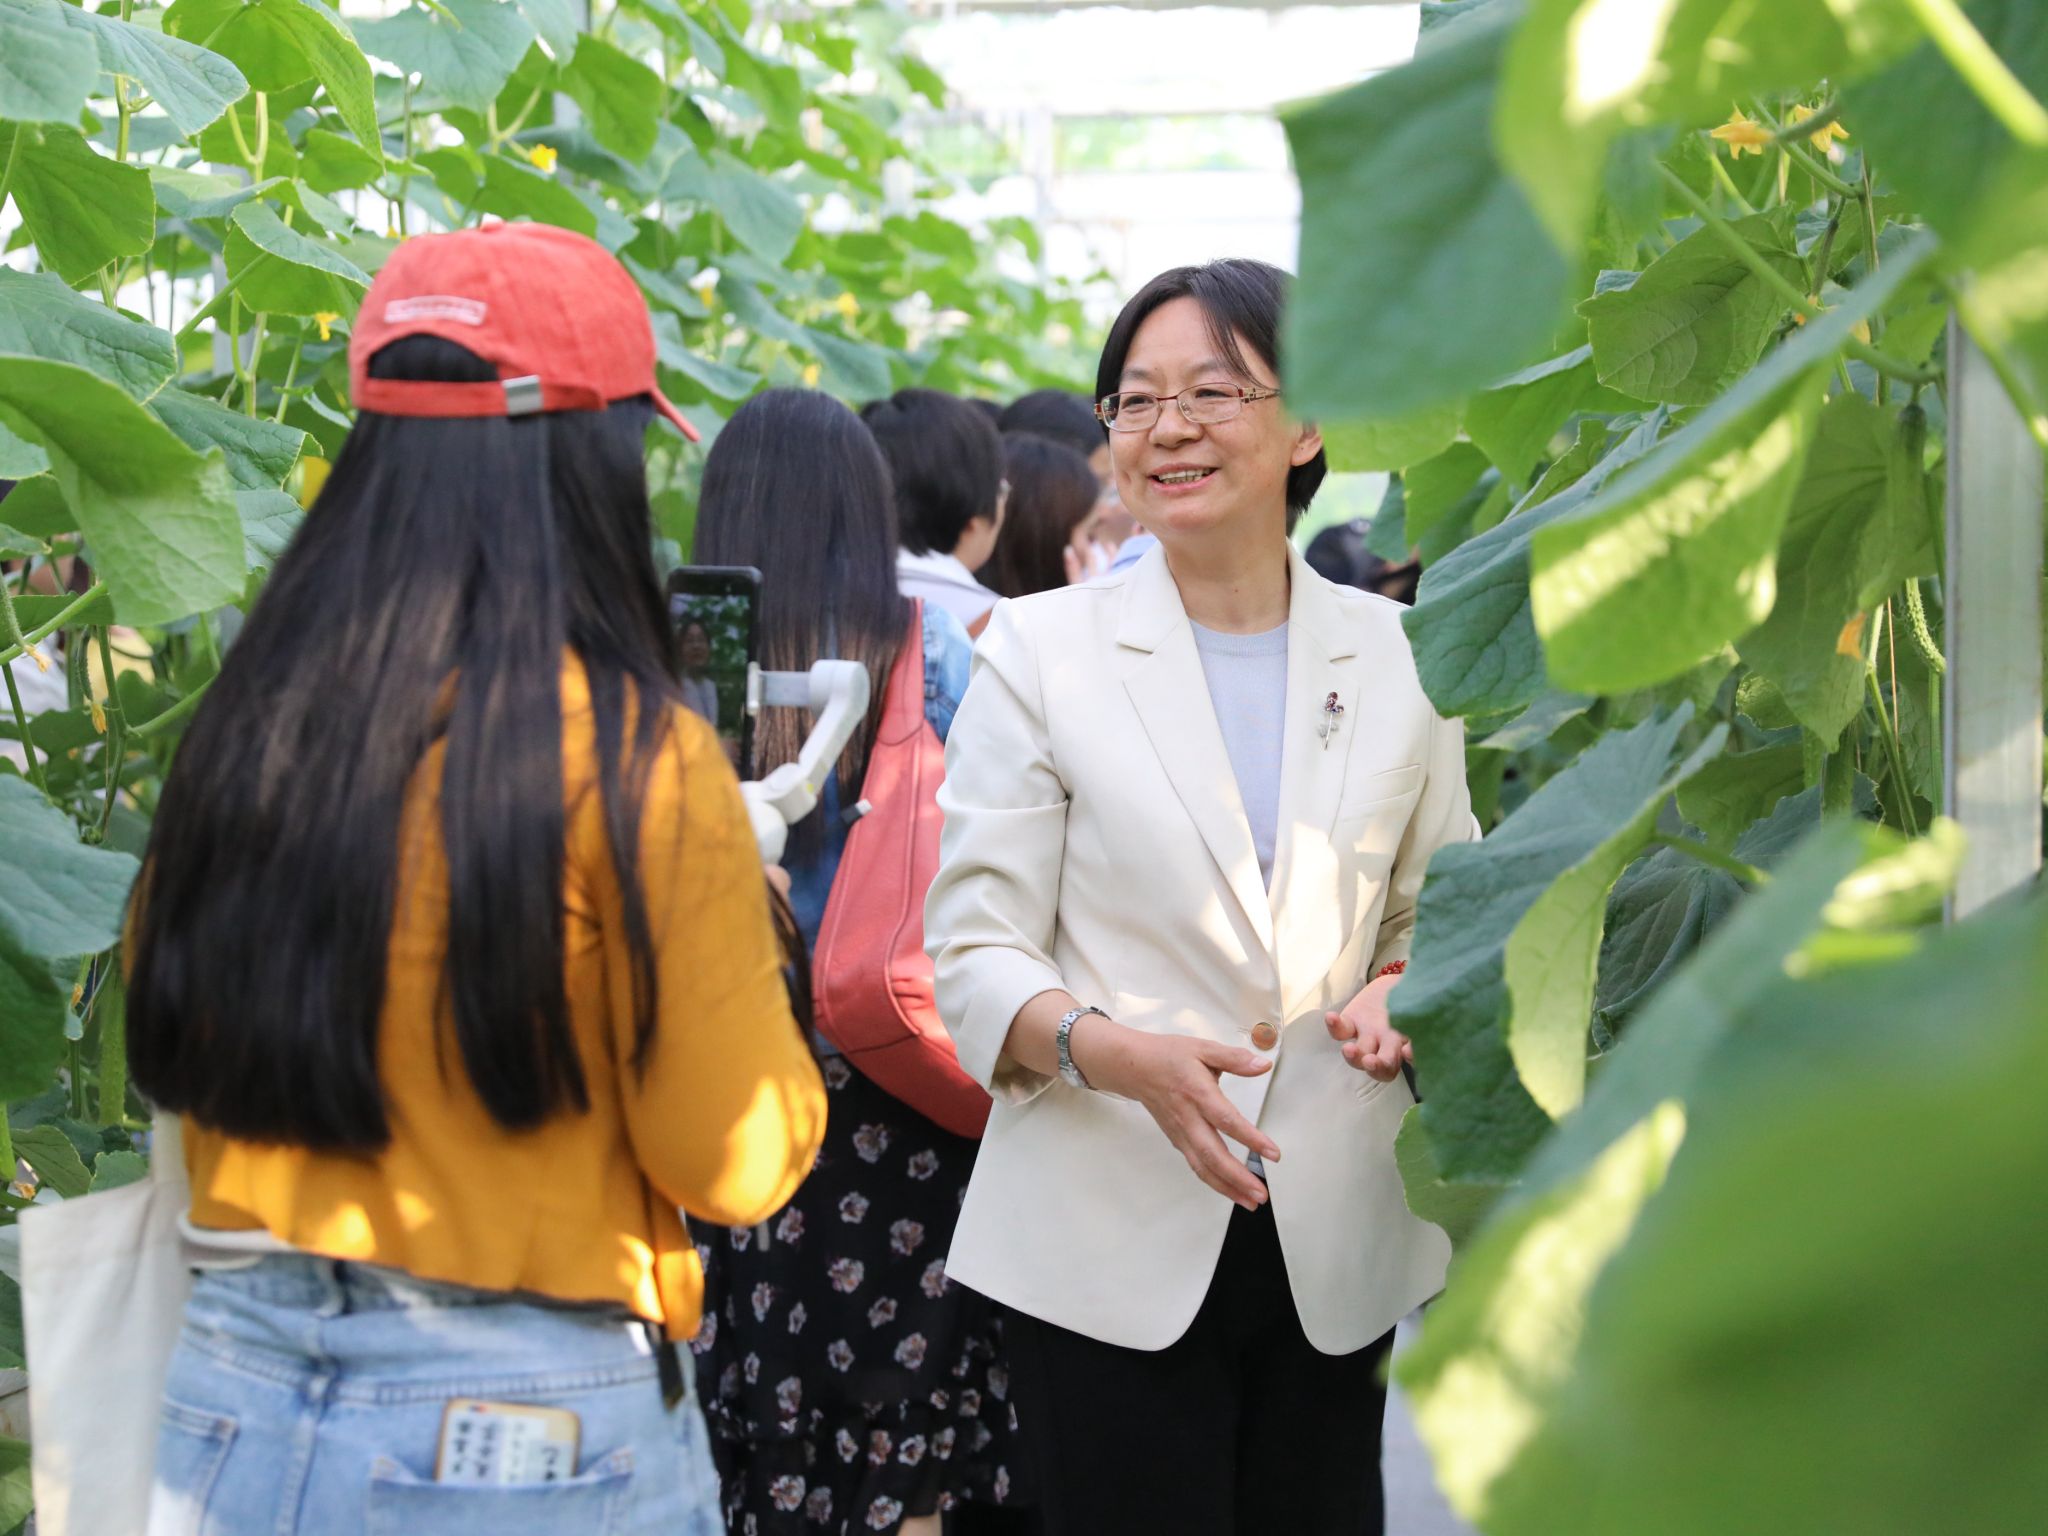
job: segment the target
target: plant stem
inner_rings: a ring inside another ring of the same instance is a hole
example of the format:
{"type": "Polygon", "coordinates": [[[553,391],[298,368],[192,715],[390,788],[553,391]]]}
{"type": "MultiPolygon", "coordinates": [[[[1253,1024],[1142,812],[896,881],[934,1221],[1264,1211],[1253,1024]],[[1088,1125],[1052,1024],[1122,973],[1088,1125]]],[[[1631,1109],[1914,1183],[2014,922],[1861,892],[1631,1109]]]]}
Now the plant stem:
{"type": "Polygon", "coordinates": [[[1660,833],[1652,836],[1651,841],[1654,845],[1670,848],[1709,866],[1720,870],[1753,887],[1760,887],[1770,882],[1767,872],[1695,840],[1660,833]]]}
{"type": "Polygon", "coordinates": [[[28,124],[15,124],[5,167],[0,169],[0,211],[4,211],[12,179],[23,143],[29,131],[28,124]]]}
{"type": "MultiPolygon", "coordinates": [[[[99,984],[95,1009],[100,1030],[97,1081],[97,1123],[103,1126],[119,1125],[125,1119],[128,1076],[128,1060],[125,1024],[125,996],[115,979],[116,972],[99,984]]],[[[100,961],[111,968],[119,966],[118,951],[109,951],[100,961]]]]}
{"type": "Polygon", "coordinates": [[[1771,147],[1778,147],[1788,141],[1819,132],[1837,121],[1843,109],[1840,100],[1831,100],[1806,119],[1796,123],[1780,125],[1774,129],[1771,147]]]}
{"type": "Polygon", "coordinates": [[[2020,142],[2031,147],[2048,146],[2048,112],[2011,71],[1965,14],[1957,0],[1906,0],[1907,6],[1934,43],[1994,117],[2020,142]]]}
{"type": "Polygon", "coordinates": [[[4,666],[32,649],[34,644],[62,627],[92,602],[105,595],[106,588],[103,582],[96,582],[86,593],[82,594],[51,619],[23,635],[13,621],[13,609],[4,592],[4,583],[0,583],[0,599],[15,643],[0,652],[0,666],[4,666]]]}
{"type": "Polygon", "coordinates": [[[29,778],[43,794],[46,799],[54,803],[31,736],[28,719],[11,666],[0,663],[0,676],[4,676],[6,689],[21,742],[29,778]]]}
{"type": "Polygon", "coordinates": [[[1886,708],[1875,665],[1866,669],[1867,690],[1880,727],[1880,737],[1885,749],[1891,776],[1899,789],[1899,812],[1909,838],[1918,836],[1917,819],[1912,807],[1912,792],[1905,773],[1902,749],[1890,711],[1886,708]]]}
{"type": "Polygon", "coordinates": [[[259,91],[254,93],[257,117],[257,139],[255,149],[255,159],[252,165],[252,175],[257,181],[263,179],[263,166],[266,162],[269,137],[269,119],[267,105],[267,93],[259,91]]]}
{"type": "Polygon", "coordinates": [[[232,106],[226,115],[236,145],[245,162],[251,166],[253,180],[261,180],[260,162],[254,157],[240,123],[238,109],[232,106]]]}
{"type": "Polygon", "coordinates": [[[133,734],[138,737],[154,734],[184,719],[193,712],[217,679],[217,674],[187,696],[149,720],[133,727],[133,734]]]}
{"type": "Polygon", "coordinates": [[[1733,201],[1743,216],[1752,216],[1755,210],[1734,182],[1732,177],[1716,153],[1711,160],[1712,168],[1719,183],[1733,201]]]}
{"type": "MultiPolygon", "coordinates": [[[[1680,198],[1710,227],[1737,258],[1802,316],[1810,321],[1825,312],[1771,265],[1676,174],[1660,164],[1657,170],[1680,198]]],[[[1913,368],[1851,337],[1843,344],[1846,351],[1881,372],[1911,383],[1930,383],[1938,376],[1934,370],[1913,368]]]]}
{"type": "Polygon", "coordinates": [[[1759,98],[1751,97],[1752,103],[1764,125],[1772,129],[1772,144],[1827,190],[1845,198],[1854,198],[1860,195],[1859,189],[1825,168],[1796,142],[1798,138],[1819,131],[1812,117],[1795,125],[1780,125],[1759,98]]]}
{"type": "Polygon", "coordinates": [[[271,419],[275,422],[282,422],[290,400],[290,393],[294,385],[301,358],[304,341],[303,333],[295,339],[293,349],[275,413],[271,419]]]}
{"type": "Polygon", "coordinates": [[[1809,284],[1809,291],[1812,301],[1817,302],[1829,275],[1832,250],[1839,231],[1842,209],[1837,203],[1831,210],[1830,219],[1818,252],[1818,257],[1809,284]]]}
{"type": "Polygon", "coordinates": [[[120,702],[113,669],[108,625],[94,626],[107,698],[104,707],[108,730],[105,746],[108,762],[105,797],[95,843],[104,843],[119,790],[126,745],[126,713],[120,702]]]}

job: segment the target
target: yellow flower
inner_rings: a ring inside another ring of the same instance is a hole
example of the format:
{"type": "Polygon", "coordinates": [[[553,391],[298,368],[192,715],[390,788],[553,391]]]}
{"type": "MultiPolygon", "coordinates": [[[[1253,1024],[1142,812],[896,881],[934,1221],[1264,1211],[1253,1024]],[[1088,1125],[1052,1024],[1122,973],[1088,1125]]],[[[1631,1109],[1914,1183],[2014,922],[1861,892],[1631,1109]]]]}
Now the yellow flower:
{"type": "Polygon", "coordinates": [[[1867,615],[1859,613],[1847,622],[1839,632],[1835,654],[1853,659],[1862,659],[1861,642],[1867,620],[1867,615]]]}
{"type": "Polygon", "coordinates": [[[533,166],[544,173],[553,173],[558,160],[558,151],[552,146],[541,144],[532,147],[528,153],[528,158],[533,166]]]}
{"type": "Polygon", "coordinates": [[[331,340],[331,327],[341,318],[337,312],[323,311],[315,313],[312,317],[318,327],[319,339],[324,342],[331,340]]]}
{"type": "MultiPolygon", "coordinates": [[[[1851,135],[1837,120],[1824,125],[1808,136],[1813,147],[1825,156],[1834,158],[1833,144],[1836,139],[1846,139],[1851,135]]],[[[1787,115],[1793,124],[1802,123],[1816,116],[1815,111],[1801,104],[1794,104],[1787,115]]]]}
{"type": "Polygon", "coordinates": [[[1770,133],[1762,124],[1748,118],[1738,106],[1733,112],[1728,122],[1710,132],[1710,137],[1729,146],[1732,156],[1738,159],[1745,153],[1761,155],[1772,139],[1770,133]]]}
{"type": "Polygon", "coordinates": [[[25,653],[33,661],[40,673],[49,673],[51,664],[49,660],[35,644],[28,644],[25,653]]]}
{"type": "Polygon", "coordinates": [[[817,388],[821,377],[821,369],[819,364],[813,362],[805,366],[802,374],[803,382],[807,388],[817,388]]]}
{"type": "Polygon", "coordinates": [[[700,271],[688,279],[688,286],[706,306],[714,302],[720,275],[715,268],[707,268],[700,271]]]}
{"type": "Polygon", "coordinates": [[[1872,332],[1867,320],[1860,320],[1852,327],[1852,334],[1861,342],[1867,346],[1872,344],[1872,332]]]}
{"type": "Polygon", "coordinates": [[[108,728],[104,709],[97,696],[89,693],[87,699],[91,719],[96,733],[104,735],[108,728]]]}
{"type": "Polygon", "coordinates": [[[851,320],[860,312],[860,304],[856,297],[849,292],[842,292],[834,301],[834,307],[843,318],[851,320]]]}

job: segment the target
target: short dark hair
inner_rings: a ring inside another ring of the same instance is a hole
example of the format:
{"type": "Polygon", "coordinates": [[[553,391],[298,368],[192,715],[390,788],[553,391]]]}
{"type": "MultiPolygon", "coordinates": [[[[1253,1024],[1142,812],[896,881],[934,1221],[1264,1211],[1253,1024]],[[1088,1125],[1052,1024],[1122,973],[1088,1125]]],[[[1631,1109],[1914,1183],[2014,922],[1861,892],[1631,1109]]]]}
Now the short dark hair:
{"type": "Polygon", "coordinates": [[[1067,585],[1064,553],[1075,527],[1087,519],[1101,495],[1101,487],[1083,455],[1066,444],[1030,433],[1015,432],[1004,435],[1005,464],[1012,491],[1004,524],[991,559],[978,574],[983,584],[1007,597],[1021,597],[1067,585]]]}
{"type": "Polygon", "coordinates": [[[973,518],[994,518],[1002,475],[1002,440],[988,416],[969,401],[937,390],[912,388],[864,406],[860,414],[889,464],[895,488],[899,536],[904,547],[916,554],[953,552],[973,518]]]}
{"type": "MultiPolygon", "coordinates": [[[[1248,343],[1255,355],[1279,376],[1283,365],[1279,347],[1281,317],[1287,295],[1288,275],[1274,266],[1248,258],[1230,258],[1204,264],[1172,268],[1149,281],[1124,307],[1111,327],[1099,361],[1096,387],[1097,399],[1119,391],[1130,348],[1138,329],[1153,312],[1177,298],[1191,298],[1201,307],[1219,357],[1247,382],[1258,378],[1245,357],[1243,343],[1248,343]]],[[[1290,533],[1327,474],[1327,455],[1320,450],[1311,460],[1290,470],[1285,488],[1290,533]]]]}
{"type": "Polygon", "coordinates": [[[1031,433],[1070,447],[1087,457],[1107,444],[1107,429],[1095,415],[1093,403],[1078,393],[1052,388],[1036,390],[1019,397],[1003,410],[998,422],[1004,433],[1031,433]]]}

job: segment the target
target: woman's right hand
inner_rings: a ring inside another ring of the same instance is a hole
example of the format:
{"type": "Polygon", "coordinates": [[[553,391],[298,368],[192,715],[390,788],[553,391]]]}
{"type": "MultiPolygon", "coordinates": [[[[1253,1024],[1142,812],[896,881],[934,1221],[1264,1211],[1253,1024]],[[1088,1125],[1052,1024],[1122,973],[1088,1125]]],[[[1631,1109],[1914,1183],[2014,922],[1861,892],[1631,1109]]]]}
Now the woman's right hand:
{"type": "Polygon", "coordinates": [[[1270,1071],[1272,1062],[1250,1050],[1186,1036],[1156,1035],[1091,1015],[1074,1026],[1070,1046],[1076,1065],[1094,1088],[1141,1103],[1201,1181],[1246,1210],[1255,1210],[1267,1200],[1266,1186],[1224,1141],[1225,1136],[1257,1153],[1264,1162],[1277,1163],[1282,1155],[1277,1145],[1234,1107],[1220,1089],[1223,1073],[1252,1077],[1270,1071]]]}

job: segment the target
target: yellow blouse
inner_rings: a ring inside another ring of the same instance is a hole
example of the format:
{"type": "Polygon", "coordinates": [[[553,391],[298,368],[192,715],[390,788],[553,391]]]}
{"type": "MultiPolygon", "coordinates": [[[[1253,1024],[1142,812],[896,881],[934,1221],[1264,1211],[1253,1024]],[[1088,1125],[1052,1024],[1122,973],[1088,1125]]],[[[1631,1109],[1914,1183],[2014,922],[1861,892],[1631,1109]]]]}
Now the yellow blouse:
{"type": "Polygon", "coordinates": [[[567,811],[565,986],[591,1107],[559,1114],[534,1130],[511,1133],[493,1121],[463,1071],[450,1015],[439,1003],[448,914],[448,870],[438,828],[443,747],[430,750],[408,791],[379,1052],[392,1140],[376,1155],[346,1155],[240,1141],[186,1120],[183,1132],[196,1227],[264,1231],[303,1251],[397,1268],[423,1278],[582,1302],[619,1301],[681,1340],[696,1331],[703,1272],[677,1208],[714,1225],[762,1222],[789,1199],[809,1169],[824,1134],[825,1102],[820,1075],[788,1005],[758,853],[733,772],[711,728],[679,706],[645,794],[641,872],[660,983],[658,1033],[643,1076],[634,1072],[629,952],[596,781],[594,722],[582,665],[570,659],[563,675],[564,792],[567,811]]]}

